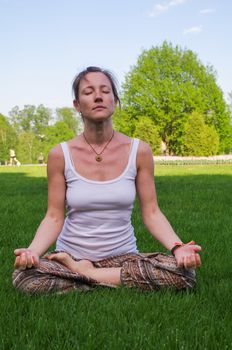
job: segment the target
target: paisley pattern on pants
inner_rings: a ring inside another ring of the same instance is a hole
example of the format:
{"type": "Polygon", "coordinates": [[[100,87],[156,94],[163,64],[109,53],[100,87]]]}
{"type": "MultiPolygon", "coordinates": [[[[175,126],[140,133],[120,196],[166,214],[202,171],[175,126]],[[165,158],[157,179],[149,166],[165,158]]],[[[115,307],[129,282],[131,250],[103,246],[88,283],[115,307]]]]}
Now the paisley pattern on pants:
{"type": "MultiPolygon", "coordinates": [[[[174,288],[178,290],[193,288],[196,282],[195,269],[186,269],[177,267],[175,257],[161,253],[129,253],[121,255],[107,258],[93,263],[96,268],[102,268],[121,267],[121,284],[126,287],[133,287],[138,288],[142,291],[152,291],[161,289],[174,288]]],[[[15,270],[13,273],[13,286],[17,289],[26,293],[32,294],[51,293],[63,293],[74,290],[85,291],[91,290],[97,285],[101,285],[107,287],[117,288],[118,287],[105,283],[99,283],[92,279],[78,273],[73,272],[59,262],[49,260],[41,257],[39,266],[24,270],[15,270]]]]}

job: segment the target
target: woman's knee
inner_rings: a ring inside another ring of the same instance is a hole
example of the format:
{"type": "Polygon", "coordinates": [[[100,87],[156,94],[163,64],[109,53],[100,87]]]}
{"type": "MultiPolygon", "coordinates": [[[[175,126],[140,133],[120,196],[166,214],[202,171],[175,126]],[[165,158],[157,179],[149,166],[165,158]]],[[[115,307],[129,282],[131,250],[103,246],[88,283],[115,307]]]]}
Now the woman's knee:
{"type": "Polygon", "coordinates": [[[149,275],[154,276],[157,283],[162,289],[162,287],[166,288],[173,287],[179,290],[186,289],[191,289],[195,286],[196,282],[196,274],[195,269],[187,269],[177,266],[176,259],[172,256],[160,253],[155,256],[151,258],[152,266],[151,270],[154,272],[149,275]]]}
{"type": "Polygon", "coordinates": [[[13,285],[16,289],[28,294],[63,293],[77,289],[82,291],[86,291],[90,289],[88,285],[81,280],[76,280],[74,274],[66,268],[59,263],[47,260],[42,258],[38,267],[34,267],[29,269],[23,270],[15,270],[13,273],[13,285]]]}
{"type": "Polygon", "coordinates": [[[158,261],[152,261],[148,259],[140,259],[138,260],[124,263],[121,272],[121,280],[122,284],[128,287],[137,287],[142,290],[157,290],[170,288],[174,288],[178,290],[188,289],[192,289],[196,283],[196,277],[194,269],[189,269],[177,268],[175,261],[172,265],[168,264],[162,264],[158,261]]]}
{"type": "Polygon", "coordinates": [[[13,272],[12,279],[13,284],[14,288],[28,294],[35,294],[39,292],[37,291],[41,291],[42,280],[41,279],[36,272],[35,268],[31,269],[19,270],[18,269],[13,272]]]}
{"type": "Polygon", "coordinates": [[[49,261],[44,259],[40,259],[40,264],[38,267],[34,267],[23,270],[16,269],[13,273],[13,285],[16,289],[28,294],[37,294],[48,293],[54,290],[54,278],[49,272],[50,265],[53,265],[49,261]]]}

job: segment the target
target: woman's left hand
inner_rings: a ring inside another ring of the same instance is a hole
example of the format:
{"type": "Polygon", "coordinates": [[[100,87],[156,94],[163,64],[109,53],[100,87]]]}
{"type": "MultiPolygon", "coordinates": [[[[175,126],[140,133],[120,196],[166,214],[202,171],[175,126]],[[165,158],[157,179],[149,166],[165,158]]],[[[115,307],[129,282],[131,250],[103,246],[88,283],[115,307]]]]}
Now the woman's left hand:
{"type": "Polygon", "coordinates": [[[201,262],[200,255],[197,253],[201,251],[201,247],[199,245],[191,244],[187,244],[179,247],[175,250],[174,255],[177,262],[178,267],[190,268],[194,268],[194,269],[201,266],[201,262]]]}

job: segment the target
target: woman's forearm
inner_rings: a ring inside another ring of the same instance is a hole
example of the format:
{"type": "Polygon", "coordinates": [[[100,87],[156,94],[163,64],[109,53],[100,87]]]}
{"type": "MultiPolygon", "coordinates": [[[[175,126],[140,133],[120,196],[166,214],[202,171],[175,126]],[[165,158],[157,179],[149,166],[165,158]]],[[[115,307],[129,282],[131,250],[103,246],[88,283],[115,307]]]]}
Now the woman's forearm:
{"type": "Polygon", "coordinates": [[[29,247],[28,248],[38,253],[39,257],[40,256],[46,252],[49,248],[56,240],[63,226],[64,220],[65,219],[57,219],[49,216],[45,216],[38,228],[34,238],[29,247]]]}
{"type": "Polygon", "coordinates": [[[152,214],[144,219],[144,223],[147,228],[154,238],[158,240],[163,246],[169,250],[173,247],[175,242],[182,242],[180,238],[178,236],[173,229],[171,225],[163,213],[158,209],[157,209],[155,213],[152,214]]]}

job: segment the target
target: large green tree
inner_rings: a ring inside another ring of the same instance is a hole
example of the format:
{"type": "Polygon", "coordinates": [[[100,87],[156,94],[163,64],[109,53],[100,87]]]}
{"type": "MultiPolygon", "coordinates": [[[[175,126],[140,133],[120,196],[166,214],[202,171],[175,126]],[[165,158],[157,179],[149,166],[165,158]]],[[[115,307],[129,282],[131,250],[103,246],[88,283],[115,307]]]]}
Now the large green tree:
{"type": "Polygon", "coordinates": [[[113,127],[118,131],[124,133],[129,136],[132,137],[133,137],[136,126],[138,120],[134,118],[131,118],[131,117],[125,109],[117,107],[113,115],[112,122],[113,120],[113,127]]]}
{"type": "Polygon", "coordinates": [[[229,149],[230,118],[230,114],[221,90],[218,86],[216,80],[216,74],[214,70],[211,66],[204,66],[199,60],[196,54],[190,50],[182,49],[178,46],[174,47],[166,42],[159,47],[153,47],[149,50],[144,50],[138,59],[137,63],[126,76],[122,91],[122,99],[123,109],[128,117],[127,128],[130,125],[133,134],[138,117],[142,115],[151,118],[157,128],[162,140],[166,143],[168,152],[176,154],[181,154],[183,150],[183,144],[184,126],[190,114],[194,111],[201,113],[203,115],[205,123],[214,127],[218,134],[220,139],[219,152],[225,152],[229,149]]]}

